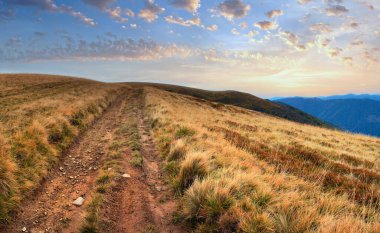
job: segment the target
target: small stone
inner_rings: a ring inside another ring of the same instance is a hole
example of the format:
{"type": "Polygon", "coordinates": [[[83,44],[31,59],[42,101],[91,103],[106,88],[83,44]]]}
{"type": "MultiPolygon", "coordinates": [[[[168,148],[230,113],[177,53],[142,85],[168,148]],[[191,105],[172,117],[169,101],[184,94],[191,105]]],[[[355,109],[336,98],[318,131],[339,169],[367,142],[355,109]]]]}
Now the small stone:
{"type": "Polygon", "coordinates": [[[74,179],[74,177],[72,176],[68,177],[71,179],[74,179]]]}
{"type": "Polygon", "coordinates": [[[24,226],[22,229],[22,232],[26,232],[27,230],[26,226],[25,228],[24,226]]]}
{"type": "Polygon", "coordinates": [[[109,171],[110,171],[113,169],[111,168],[106,169],[109,171]]]}
{"type": "Polygon", "coordinates": [[[59,170],[62,171],[64,170],[63,167],[59,167],[59,170]]]}
{"type": "Polygon", "coordinates": [[[83,205],[84,201],[84,198],[80,196],[81,197],[79,197],[72,203],[76,206],[80,206],[83,205]]]}
{"type": "Polygon", "coordinates": [[[163,189],[159,186],[156,186],[156,190],[159,192],[163,189]]]}
{"type": "Polygon", "coordinates": [[[121,176],[124,178],[130,178],[132,177],[128,174],[126,173],[121,176]]]}

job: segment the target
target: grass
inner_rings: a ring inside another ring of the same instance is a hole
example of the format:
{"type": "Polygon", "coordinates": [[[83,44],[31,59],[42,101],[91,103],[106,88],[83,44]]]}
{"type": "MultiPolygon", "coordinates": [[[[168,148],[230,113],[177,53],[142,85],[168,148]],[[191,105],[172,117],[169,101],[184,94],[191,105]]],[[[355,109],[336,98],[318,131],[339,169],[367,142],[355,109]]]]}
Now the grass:
{"type": "Polygon", "coordinates": [[[130,161],[132,165],[136,167],[140,167],[140,169],[143,165],[143,158],[140,152],[136,151],[135,150],[132,154],[132,157],[130,161]]]}
{"type": "Polygon", "coordinates": [[[59,159],[64,149],[68,147],[83,130],[94,121],[117,96],[121,94],[122,86],[118,85],[104,84],[83,79],[76,79],[59,76],[39,75],[0,75],[0,147],[1,151],[0,168],[0,224],[9,221],[9,214],[27,197],[38,187],[40,183],[59,159]]]}
{"type": "Polygon", "coordinates": [[[380,143],[379,139],[296,123],[236,107],[227,105],[216,107],[208,102],[152,88],[146,88],[146,105],[151,119],[155,119],[154,136],[164,160],[164,167],[168,180],[178,192],[180,205],[175,219],[189,225],[194,232],[380,232],[380,184],[379,180],[380,166],[378,159],[380,152],[380,143]],[[199,154],[198,159],[188,157],[194,153],[199,154]]]}
{"type": "MultiPolygon", "coordinates": [[[[351,134],[329,129],[300,124],[231,105],[214,103],[145,86],[146,105],[144,110],[152,121],[155,140],[161,153],[166,178],[177,192],[179,205],[175,220],[191,226],[193,232],[380,232],[380,165],[379,161],[380,139],[351,134]]],[[[0,223],[8,222],[9,213],[31,194],[56,163],[64,151],[86,127],[90,125],[121,92],[122,85],[109,85],[81,79],[72,79],[64,77],[29,75],[1,75],[0,83],[0,223]]],[[[86,208],[88,213],[81,232],[100,232],[104,216],[101,211],[105,199],[116,183],[117,177],[121,175],[120,164],[128,147],[132,152],[130,162],[139,166],[143,164],[139,132],[135,115],[131,121],[120,125],[109,144],[105,160],[96,179],[94,191],[86,208]]],[[[119,114],[138,111],[142,106],[131,103],[119,114]]]]}
{"type": "Polygon", "coordinates": [[[175,135],[177,139],[185,137],[189,137],[194,135],[195,133],[195,131],[190,129],[186,127],[181,127],[176,131],[175,135]]]}
{"type": "Polygon", "coordinates": [[[208,155],[204,153],[200,152],[192,152],[186,154],[185,158],[181,163],[176,182],[176,186],[179,192],[182,193],[189,187],[191,186],[196,179],[201,179],[205,177],[208,173],[209,169],[209,164],[208,166],[207,159],[208,155]]]}

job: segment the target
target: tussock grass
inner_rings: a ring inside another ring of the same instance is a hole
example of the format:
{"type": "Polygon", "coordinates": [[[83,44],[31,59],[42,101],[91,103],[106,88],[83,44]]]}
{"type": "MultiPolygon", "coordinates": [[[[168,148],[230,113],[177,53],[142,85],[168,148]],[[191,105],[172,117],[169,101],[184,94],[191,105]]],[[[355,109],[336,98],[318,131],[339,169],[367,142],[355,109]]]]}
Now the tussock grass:
{"type": "Polygon", "coordinates": [[[380,209],[379,202],[380,184],[379,180],[380,168],[378,157],[380,153],[380,139],[352,134],[295,123],[265,115],[260,113],[226,105],[220,108],[215,108],[207,102],[151,88],[146,88],[147,107],[152,119],[156,119],[160,123],[154,126],[154,134],[162,155],[166,158],[165,169],[170,180],[181,180],[183,191],[179,194],[180,204],[177,220],[187,222],[194,232],[379,232],[380,209]],[[201,151],[206,169],[202,176],[196,175],[193,160],[186,162],[187,155],[194,151],[201,151]],[[181,125],[196,133],[192,134],[178,133],[181,125]]]}
{"type": "Polygon", "coordinates": [[[191,186],[193,182],[197,179],[201,179],[207,175],[209,171],[210,167],[208,161],[209,154],[202,152],[189,152],[191,153],[187,153],[185,158],[181,163],[180,168],[176,182],[176,189],[181,193],[183,193],[187,188],[191,186]]]}
{"type": "Polygon", "coordinates": [[[191,136],[195,134],[195,131],[186,127],[181,127],[176,131],[175,135],[177,139],[186,137],[191,136]]]}
{"type": "Polygon", "coordinates": [[[171,161],[176,161],[180,160],[184,158],[188,149],[187,148],[185,143],[184,140],[180,139],[181,140],[177,140],[171,145],[170,150],[166,159],[170,162],[171,161]]]}

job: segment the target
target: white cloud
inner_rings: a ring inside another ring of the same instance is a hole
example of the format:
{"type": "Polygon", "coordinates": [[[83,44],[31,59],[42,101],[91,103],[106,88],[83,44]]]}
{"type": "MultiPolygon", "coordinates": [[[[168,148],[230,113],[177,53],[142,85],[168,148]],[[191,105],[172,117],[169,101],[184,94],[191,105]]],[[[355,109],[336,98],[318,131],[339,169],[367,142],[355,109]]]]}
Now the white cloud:
{"type": "Polygon", "coordinates": [[[340,55],[340,54],[343,50],[341,48],[335,47],[336,48],[331,48],[327,49],[327,52],[330,57],[336,57],[340,55]]]}
{"type": "Polygon", "coordinates": [[[9,1],[9,6],[15,6],[34,7],[43,10],[49,11],[51,12],[64,13],[68,14],[78,19],[86,24],[91,26],[95,26],[96,24],[94,20],[88,17],[87,17],[82,13],[73,9],[73,7],[64,5],[57,6],[54,2],[53,0],[12,0],[14,1],[9,1]]]}
{"type": "Polygon", "coordinates": [[[283,31],[285,32],[280,32],[280,38],[288,45],[292,47],[298,51],[304,51],[308,49],[308,46],[307,46],[300,44],[300,41],[298,36],[293,33],[292,33],[288,31],[283,31]]]}
{"type": "Polygon", "coordinates": [[[235,28],[234,27],[231,31],[232,34],[235,35],[240,35],[239,31],[235,28]]]}
{"type": "Polygon", "coordinates": [[[125,8],[125,15],[127,15],[129,17],[134,17],[135,15],[135,14],[132,10],[127,8],[126,10],[125,8]]]}
{"type": "Polygon", "coordinates": [[[326,15],[329,16],[340,16],[345,14],[349,12],[349,11],[345,6],[339,5],[336,5],[332,6],[328,8],[326,8],[326,15]]]}
{"type": "Polygon", "coordinates": [[[122,9],[119,7],[118,7],[111,9],[107,9],[106,11],[110,16],[111,17],[117,21],[117,22],[124,23],[128,21],[128,19],[123,17],[122,17],[121,13],[122,15],[122,9]]]}
{"type": "Polygon", "coordinates": [[[278,28],[278,24],[274,22],[266,21],[261,21],[254,24],[254,26],[263,30],[273,30],[278,28]]]}
{"type": "Polygon", "coordinates": [[[86,24],[91,26],[95,26],[96,24],[96,22],[91,18],[89,18],[84,15],[80,12],[74,10],[72,7],[68,6],[61,5],[59,8],[60,13],[61,12],[64,12],[69,14],[74,17],[80,20],[86,24]]]}
{"type": "Polygon", "coordinates": [[[250,31],[245,35],[251,38],[257,35],[259,35],[259,32],[254,30],[252,30],[250,31]]]}
{"type": "Polygon", "coordinates": [[[170,2],[173,6],[178,8],[182,8],[190,12],[197,12],[198,8],[200,8],[200,0],[171,0],[170,2]]]}
{"type": "Polygon", "coordinates": [[[139,12],[139,16],[148,22],[152,22],[158,19],[158,14],[160,14],[164,12],[165,10],[165,8],[163,8],[154,3],[154,0],[146,0],[145,5],[145,7],[139,12]]]}
{"type": "Polygon", "coordinates": [[[284,14],[285,13],[281,10],[273,10],[271,11],[270,11],[266,13],[267,17],[272,18],[280,16],[284,14]]]}
{"type": "Polygon", "coordinates": [[[200,26],[201,24],[201,22],[200,18],[196,17],[192,19],[188,20],[184,20],[183,18],[179,17],[168,16],[164,19],[169,23],[176,24],[188,27],[191,26],[200,26]]]}
{"type": "Polygon", "coordinates": [[[216,8],[217,11],[223,16],[227,19],[231,21],[236,18],[241,18],[245,17],[248,13],[250,11],[251,7],[249,4],[245,4],[242,0],[225,0],[225,1],[219,4],[216,8]]]}
{"type": "Polygon", "coordinates": [[[106,10],[107,6],[110,5],[110,4],[115,2],[115,0],[84,0],[82,1],[86,3],[86,4],[94,6],[100,9],[101,10],[106,10]]]}
{"type": "Polygon", "coordinates": [[[239,25],[240,28],[244,29],[248,28],[248,23],[244,21],[245,22],[241,22],[239,25]]]}
{"type": "Polygon", "coordinates": [[[30,48],[22,46],[22,41],[18,38],[10,38],[7,43],[5,53],[0,53],[0,61],[10,61],[33,62],[40,61],[63,60],[135,60],[144,61],[157,60],[165,58],[178,57],[187,57],[195,53],[192,49],[185,46],[179,46],[173,43],[161,44],[151,40],[139,40],[125,39],[117,38],[114,34],[110,34],[105,38],[100,37],[94,41],[77,40],[67,35],[67,39],[65,43],[54,43],[52,46],[44,48],[30,48]]]}
{"type": "Polygon", "coordinates": [[[218,30],[218,26],[214,24],[215,25],[211,25],[206,28],[206,29],[210,31],[214,31],[218,30]]]}
{"type": "Polygon", "coordinates": [[[323,23],[317,23],[312,25],[311,25],[309,29],[312,31],[316,31],[322,33],[329,33],[333,31],[329,28],[329,26],[323,23]]]}

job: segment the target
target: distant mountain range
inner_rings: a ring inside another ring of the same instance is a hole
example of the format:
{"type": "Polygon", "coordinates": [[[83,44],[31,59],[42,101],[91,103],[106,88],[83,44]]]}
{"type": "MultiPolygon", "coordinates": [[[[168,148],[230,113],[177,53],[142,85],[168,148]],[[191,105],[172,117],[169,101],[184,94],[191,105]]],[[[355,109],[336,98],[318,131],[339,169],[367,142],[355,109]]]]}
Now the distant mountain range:
{"type": "MultiPolygon", "coordinates": [[[[340,99],[370,99],[380,101],[380,94],[344,94],[346,95],[341,95],[323,96],[311,97],[308,99],[313,98],[317,98],[325,100],[340,99]]],[[[274,97],[269,99],[272,101],[277,101],[282,99],[297,98],[309,98],[307,97],[293,96],[295,97],[274,97]]]]}
{"type": "Polygon", "coordinates": [[[344,95],[337,95],[322,97],[318,97],[325,100],[340,99],[370,99],[380,101],[380,93],[379,95],[361,94],[348,94],[344,95]]]}
{"type": "Polygon", "coordinates": [[[352,132],[365,134],[380,137],[380,95],[353,95],[349,95],[331,96],[327,97],[313,98],[294,97],[290,98],[276,99],[276,102],[285,104],[301,110],[326,122],[334,125],[342,129],[352,132]]]}

